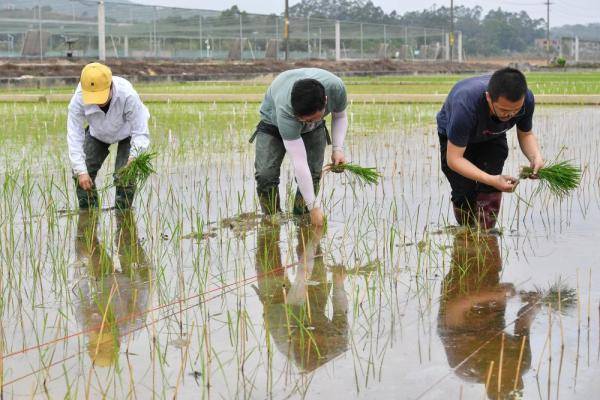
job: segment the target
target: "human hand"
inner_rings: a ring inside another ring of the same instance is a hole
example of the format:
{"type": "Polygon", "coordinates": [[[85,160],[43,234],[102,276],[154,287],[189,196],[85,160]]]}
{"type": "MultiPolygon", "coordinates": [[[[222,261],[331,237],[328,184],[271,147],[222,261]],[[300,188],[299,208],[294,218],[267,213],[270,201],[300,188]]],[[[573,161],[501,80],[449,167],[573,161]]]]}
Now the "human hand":
{"type": "Polygon", "coordinates": [[[324,214],[321,208],[320,207],[316,207],[311,210],[310,209],[310,214],[311,224],[318,227],[322,227],[324,224],[324,214]]]}
{"type": "Polygon", "coordinates": [[[513,192],[516,187],[518,183],[518,179],[507,175],[497,175],[492,177],[493,179],[490,185],[502,192],[513,192]]]}
{"type": "Polygon", "coordinates": [[[331,160],[333,165],[345,164],[346,163],[346,159],[343,151],[341,150],[334,150],[331,156],[331,160]]]}
{"type": "Polygon", "coordinates": [[[83,173],[78,175],[78,183],[81,188],[86,191],[90,191],[93,187],[93,182],[89,174],[87,173],[83,173]]]}
{"type": "Polygon", "coordinates": [[[531,174],[529,178],[533,179],[537,179],[539,178],[538,173],[539,170],[544,167],[545,163],[545,161],[540,157],[535,158],[530,162],[530,166],[533,171],[532,176],[531,174]]]}

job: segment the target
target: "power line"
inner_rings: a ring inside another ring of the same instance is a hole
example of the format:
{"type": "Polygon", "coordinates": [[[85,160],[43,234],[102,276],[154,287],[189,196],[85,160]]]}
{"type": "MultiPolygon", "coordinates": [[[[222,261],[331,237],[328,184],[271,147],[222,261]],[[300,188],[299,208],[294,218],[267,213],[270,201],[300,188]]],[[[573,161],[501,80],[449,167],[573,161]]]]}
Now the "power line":
{"type": "Polygon", "coordinates": [[[563,15],[575,18],[581,18],[594,20],[598,20],[598,15],[595,15],[594,12],[587,11],[583,9],[577,8],[570,5],[564,5],[560,3],[556,3],[555,7],[558,7],[558,10],[554,10],[563,15]]]}
{"type": "Polygon", "coordinates": [[[540,4],[536,2],[524,2],[508,1],[504,1],[501,3],[506,4],[504,3],[515,6],[530,7],[535,6],[539,6],[540,4]]]}

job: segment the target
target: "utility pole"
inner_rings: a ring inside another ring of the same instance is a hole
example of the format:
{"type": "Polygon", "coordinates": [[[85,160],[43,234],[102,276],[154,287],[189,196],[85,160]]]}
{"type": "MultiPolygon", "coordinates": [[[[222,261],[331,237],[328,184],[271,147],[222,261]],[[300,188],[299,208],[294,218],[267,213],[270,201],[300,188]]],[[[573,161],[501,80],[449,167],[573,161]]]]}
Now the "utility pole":
{"type": "Polygon", "coordinates": [[[454,36],[454,19],[453,4],[453,0],[451,0],[450,5],[450,22],[449,43],[450,48],[449,55],[449,62],[452,63],[453,59],[454,36]]]}
{"type": "Polygon", "coordinates": [[[285,0],[284,26],[284,35],[285,57],[285,61],[289,60],[288,59],[289,53],[289,0],[285,0]]]}
{"type": "Polygon", "coordinates": [[[158,50],[157,31],[157,6],[154,6],[153,11],[154,9],[153,16],[153,35],[154,57],[158,57],[158,50]]]}
{"type": "Polygon", "coordinates": [[[340,61],[341,59],[341,42],[340,25],[340,21],[336,21],[335,24],[335,54],[336,62],[340,61]]]}
{"type": "Polygon", "coordinates": [[[43,60],[43,48],[42,21],[42,11],[40,2],[38,1],[37,5],[38,17],[38,24],[39,44],[39,52],[40,64],[43,60]]]}
{"type": "Polygon", "coordinates": [[[308,59],[312,58],[311,57],[311,45],[310,26],[310,15],[308,15],[307,20],[307,49],[308,59]]]}
{"type": "Polygon", "coordinates": [[[199,45],[200,51],[200,58],[202,58],[203,46],[203,41],[202,22],[202,15],[200,15],[199,18],[199,41],[200,47],[199,45]]]}
{"type": "Polygon", "coordinates": [[[549,25],[550,17],[550,6],[552,3],[548,0],[544,3],[547,7],[546,30],[546,49],[548,57],[548,60],[550,60],[550,23],[549,25]]]}
{"type": "Polygon", "coordinates": [[[100,0],[98,3],[98,57],[100,61],[105,61],[106,57],[105,36],[105,8],[104,1],[100,0]]]}
{"type": "Polygon", "coordinates": [[[243,26],[242,15],[243,14],[239,13],[239,22],[240,42],[240,61],[244,60],[243,59],[243,50],[244,46],[243,35],[243,26]]]}

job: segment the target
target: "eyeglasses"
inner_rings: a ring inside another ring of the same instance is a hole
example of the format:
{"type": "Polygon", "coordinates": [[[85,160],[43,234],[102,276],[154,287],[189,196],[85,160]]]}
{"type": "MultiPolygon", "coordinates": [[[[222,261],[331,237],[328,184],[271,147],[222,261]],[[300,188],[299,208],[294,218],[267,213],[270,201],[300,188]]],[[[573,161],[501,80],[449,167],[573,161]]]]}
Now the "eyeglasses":
{"type": "Polygon", "coordinates": [[[323,120],[327,109],[328,108],[324,107],[323,110],[320,111],[321,115],[317,120],[317,118],[313,119],[307,119],[307,117],[296,117],[297,120],[302,123],[308,123],[317,122],[323,120]]]}
{"type": "Polygon", "coordinates": [[[525,115],[526,111],[524,106],[521,107],[519,111],[512,113],[505,113],[505,115],[501,116],[499,116],[497,112],[493,103],[491,103],[493,114],[496,117],[500,119],[510,119],[522,117],[524,115],[525,115]]]}

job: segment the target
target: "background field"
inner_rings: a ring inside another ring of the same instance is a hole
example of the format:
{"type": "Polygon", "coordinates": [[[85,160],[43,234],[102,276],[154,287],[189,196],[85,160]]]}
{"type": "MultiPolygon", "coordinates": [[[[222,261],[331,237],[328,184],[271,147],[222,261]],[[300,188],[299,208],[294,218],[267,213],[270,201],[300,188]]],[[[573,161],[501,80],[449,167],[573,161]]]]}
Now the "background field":
{"type": "MultiPolygon", "coordinates": [[[[77,398],[323,398],[332,397],[436,399],[443,398],[593,398],[597,392],[600,348],[600,257],[597,250],[600,216],[600,115],[597,107],[537,107],[534,125],[546,158],[570,159],[584,169],[582,186],[563,200],[536,191],[538,183],[524,180],[515,195],[505,195],[498,232],[470,234],[453,226],[448,184],[440,171],[438,143],[434,120],[440,104],[350,104],[347,155],[351,161],[377,168],[383,175],[378,187],[363,187],[346,177],[332,174],[324,177],[323,199],[329,225],[321,236],[285,214],[275,221],[262,221],[254,193],[254,147],[247,142],[256,124],[258,103],[148,103],[157,172],[141,190],[127,220],[110,208],[114,191],[103,191],[104,212],[90,218],[77,211],[66,146],[66,103],[0,103],[0,178],[0,285],[2,397],[11,399],[24,397],[77,398]]],[[[445,93],[459,76],[348,78],[349,92],[380,93],[396,92],[445,93]]],[[[600,94],[598,73],[582,74],[529,74],[530,85],[536,93],[600,94]]],[[[267,82],[254,82],[138,85],[140,92],[263,93],[267,82]]],[[[514,176],[525,162],[513,131],[508,133],[510,150],[505,172],[514,176]]],[[[287,160],[282,168],[281,190],[287,211],[295,186],[287,160]]],[[[99,176],[98,187],[105,187],[112,177],[113,153],[99,176]]],[[[67,93],[74,88],[56,88],[48,91],[67,93]]]]}
{"type": "MultiPolygon", "coordinates": [[[[345,78],[349,93],[375,94],[379,93],[432,94],[446,94],[455,82],[469,75],[415,75],[411,76],[352,77],[345,78]]],[[[242,81],[167,83],[136,83],[136,89],[141,93],[182,93],[215,94],[263,94],[272,78],[268,77],[242,81]]],[[[535,94],[600,94],[600,72],[570,72],[566,73],[532,72],[527,75],[529,85],[535,94]]],[[[43,94],[62,93],[71,93],[75,89],[71,86],[66,87],[58,87],[33,89],[17,88],[6,88],[2,93],[39,93],[43,94]]]]}

